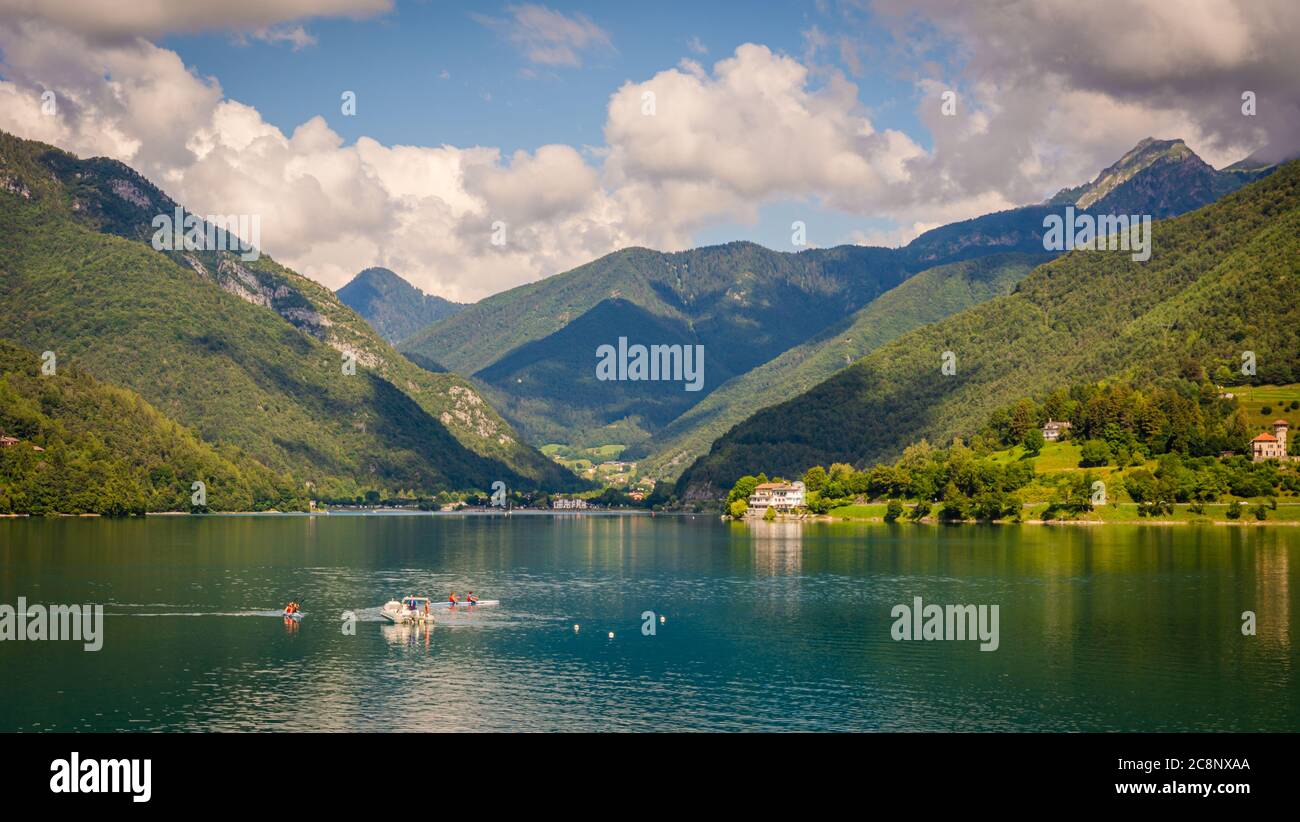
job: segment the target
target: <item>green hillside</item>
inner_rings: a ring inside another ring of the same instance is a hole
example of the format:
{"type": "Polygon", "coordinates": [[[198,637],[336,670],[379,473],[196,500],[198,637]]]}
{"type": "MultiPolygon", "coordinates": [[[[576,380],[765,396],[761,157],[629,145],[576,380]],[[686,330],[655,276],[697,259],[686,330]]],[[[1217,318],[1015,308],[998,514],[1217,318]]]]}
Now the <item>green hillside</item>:
{"type": "Polygon", "coordinates": [[[1250,421],[1263,429],[1276,417],[1293,418],[1300,407],[1300,384],[1274,385],[1262,384],[1260,385],[1240,385],[1227,388],[1227,393],[1232,393],[1245,410],[1250,421]]]}
{"type": "Polygon", "coordinates": [[[248,263],[227,252],[156,252],[147,243],[153,214],[170,214],[176,205],[129,168],[108,159],[80,160],[49,146],[0,135],[0,271],[0,334],[36,351],[55,350],[61,364],[79,365],[99,378],[137,391],[166,415],[196,430],[205,441],[236,445],[277,472],[289,472],[327,496],[352,496],[365,489],[433,491],[448,488],[486,488],[497,478],[516,486],[572,487],[577,480],[523,442],[466,381],[452,374],[434,374],[401,357],[333,293],[264,257],[248,263]],[[356,354],[356,374],[343,375],[342,351],[356,354]]]}
{"type": "Polygon", "coordinates": [[[904,444],[925,438],[939,443],[972,431],[1005,398],[1042,394],[1061,384],[1125,375],[1136,379],[1181,373],[1231,375],[1245,350],[1256,352],[1259,383],[1290,383],[1300,379],[1300,293],[1300,163],[1292,163],[1205,208],[1155,225],[1151,260],[1138,263],[1122,252],[1075,251],[1034,270],[1010,296],[996,298],[898,338],[803,395],[754,415],[715,443],[710,453],[682,473],[677,490],[688,497],[716,497],[742,475],[758,470],[795,476],[813,464],[874,462],[899,453],[904,444]],[[956,374],[947,377],[940,372],[944,351],[956,356],[956,374]]]}
{"type": "Polygon", "coordinates": [[[301,509],[305,499],[288,476],[278,476],[234,447],[215,448],[165,416],[132,391],[100,383],[76,367],[61,366],[54,375],[41,375],[39,354],[0,341],[0,435],[19,440],[0,448],[0,513],[120,514],[191,510],[193,481],[204,482],[208,510],[224,511],[301,509]]]}
{"type": "Polygon", "coordinates": [[[712,442],[759,409],[774,405],[809,389],[881,345],[914,328],[938,320],[970,306],[1010,292],[1035,265],[1052,258],[1049,254],[1003,253],[938,266],[916,274],[844,320],[804,343],[728,382],[667,425],[655,441],[653,452],[642,464],[649,473],[658,479],[672,479],[709,449],[712,442]]]}

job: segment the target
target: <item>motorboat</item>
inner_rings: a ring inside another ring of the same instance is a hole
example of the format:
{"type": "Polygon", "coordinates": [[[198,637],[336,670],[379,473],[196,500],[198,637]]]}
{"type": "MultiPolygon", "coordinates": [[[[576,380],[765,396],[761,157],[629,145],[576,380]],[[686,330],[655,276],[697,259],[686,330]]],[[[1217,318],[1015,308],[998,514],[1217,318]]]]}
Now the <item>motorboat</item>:
{"type": "Polygon", "coordinates": [[[400,600],[391,600],[383,606],[380,613],[383,618],[395,624],[430,622],[434,621],[432,610],[437,607],[428,597],[416,596],[408,596],[400,600]]]}

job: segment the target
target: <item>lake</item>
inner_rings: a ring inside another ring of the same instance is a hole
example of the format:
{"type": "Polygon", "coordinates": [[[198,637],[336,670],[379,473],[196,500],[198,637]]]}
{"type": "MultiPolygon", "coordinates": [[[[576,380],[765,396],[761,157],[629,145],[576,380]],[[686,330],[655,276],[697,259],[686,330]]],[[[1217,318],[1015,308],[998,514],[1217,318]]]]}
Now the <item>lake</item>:
{"type": "Polygon", "coordinates": [[[1300,673],[1294,639],[1300,629],[1300,529],[1284,527],[1026,526],[722,522],[711,516],[516,515],[382,515],[157,517],[125,520],[64,519],[0,520],[0,603],[101,603],[105,610],[102,650],[87,653],[78,642],[0,641],[0,731],[430,730],[434,731],[867,730],[1045,731],[1300,730],[1300,673]],[[998,648],[981,652],[978,641],[895,641],[893,609],[916,598],[935,604],[998,605],[998,648]],[[429,628],[388,625],[378,614],[384,602],[410,593],[443,599],[451,589],[501,601],[499,607],[448,615],[429,628]],[[306,619],[287,625],[278,610],[301,596],[306,619]],[[1257,614],[1256,636],[1242,636],[1242,611],[1257,614]]]}

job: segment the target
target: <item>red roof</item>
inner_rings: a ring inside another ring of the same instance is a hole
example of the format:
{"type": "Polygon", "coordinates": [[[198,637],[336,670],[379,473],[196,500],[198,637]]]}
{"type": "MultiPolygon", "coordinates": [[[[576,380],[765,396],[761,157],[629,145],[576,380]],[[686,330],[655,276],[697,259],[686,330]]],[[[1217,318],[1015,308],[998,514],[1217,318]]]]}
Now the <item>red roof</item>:
{"type": "Polygon", "coordinates": [[[1263,433],[1258,436],[1251,441],[1254,442],[1278,442],[1277,438],[1270,434],[1266,433],[1263,433]]]}
{"type": "Polygon", "coordinates": [[[1282,419],[1278,419],[1273,422],[1274,427],[1279,425],[1289,427],[1288,421],[1282,419]]]}

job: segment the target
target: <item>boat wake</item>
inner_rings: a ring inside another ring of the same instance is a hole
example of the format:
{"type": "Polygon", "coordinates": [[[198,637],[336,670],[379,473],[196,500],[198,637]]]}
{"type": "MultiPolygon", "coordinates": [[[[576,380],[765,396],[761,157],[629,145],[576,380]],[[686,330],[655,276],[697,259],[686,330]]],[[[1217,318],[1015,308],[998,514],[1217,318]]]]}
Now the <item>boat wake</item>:
{"type": "Polygon", "coordinates": [[[283,609],[273,609],[269,610],[231,611],[203,612],[106,612],[105,616],[156,617],[268,617],[283,618],[284,614],[283,609]]]}

